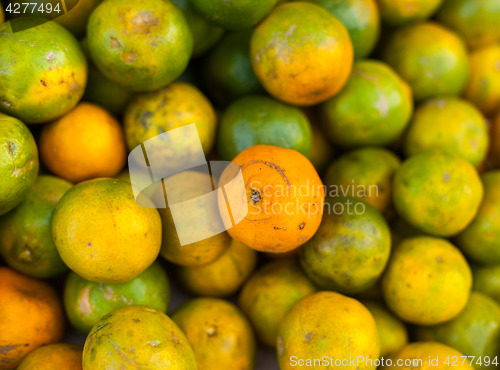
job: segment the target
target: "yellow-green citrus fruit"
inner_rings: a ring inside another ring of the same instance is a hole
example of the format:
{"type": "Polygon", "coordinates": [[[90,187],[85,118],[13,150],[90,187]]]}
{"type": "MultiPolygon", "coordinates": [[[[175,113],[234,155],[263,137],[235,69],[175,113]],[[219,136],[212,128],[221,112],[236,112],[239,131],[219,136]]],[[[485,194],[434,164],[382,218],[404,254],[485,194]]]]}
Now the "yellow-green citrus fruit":
{"type": "Polygon", "coordinates": [[[389,228],[381,214],[369,205],[359,199],[347,197],[328,198],[325,204],[325,213],[320,227],[314,236],[300,250],[300,262],[307,275],[322,288],[349,294],[359,292],[373,285],[382,273],[389,258],[391,243],[389,228]]]}
{"type": "MultiPolygon", "coordinates": [[[[454,319],[439,325],[417,329],[417,336],[419,339],[437,341],[450,346],[458,350],[467,356],[483,357],[483,363],[486,359],[485,356],[489,356],[491,362],[500,352],[500,306],[492,299],[478,292],[472,292],[467,304],[461,313],[454,319]]],[[[485,362],[484,367],[488,367],[485,362]]],[[[482,368],[477,366],[477,370],[482,368]]],[[[492,365],[491,368],[497,368],[492,365]]]]}
{"type": "Polygon", "coordinates": [[[470,76],[468,84],[465,93],[465,98],[475,105],[487,115],[495,114],[500,106],[500,45],[493,44],[473,51],[469,54],[470,76]]]}
{"type": "Polygon", "coordinates": [[[374,301],[361,301],[374,317],[377,326],[380,342],[380,356],[385,357],[390,354],[398,351],[408,344],[408,332],[406,327],[403,322],[394,315],[381,303],[374,301]]]}
{"type": "Polygon", "coordinates": [[[198,14],[194,8],[191,0],[173,0],[171,1],[182,10],[192,34],[193,38],[193,49],[192,56],[196,57],[201,55],[214,46],[221,38],[224,32],[223,28],[217,26],[208,21],[198,14]]]}
{"type": "Polygon", "coordinates": [[[250,39],[253,29],[248,29],[235,32],[227,33],[208,55],[202,65],[202,71],[206,89],[213,100],[221,105],[225,105],[239,98],[252,94],[262,93],[264,91],[253,70],[250,58],[250,39]]]}
{"type": "Polygon", "coordinates": [[[500,304],[500,265],[495,265],[491,266],[472,266],[473,280],[473,290],[484,294],[490,297],[500,304]]]}
{"type": "Polygon", "coordinates": [[[84,93],[87,77],[87,63],[79,44],[73,35],[62,26],[52,21],[18,32],[13,33],[10,22],[0,25],[0,110],[21,120],[26,123],[42,123],[55,119],[71,110],[80,100],[84,93]]]}
{"type": "Polygon", "coordinates": [[[52,232],[55,244],[61,257],[68,267],[87,280],[111,283],[125,282],[137,276],[152,264],[159,252],[161,244],[161,220],[157,210],[140,206],[135,202],[130,184],[119,180],[109,179],[96,179],[80,183],[68,191],[61,199],[54,213],[52,221],[52,232]]]}
{"type": "Polygon", "coordinates": [[[467,52],[463,41],[454,33],[434,22],[427,22],[408,26],[395,31],[387,42],[383,54],[383,59],[394,68],[399,75],[409,83],[413,91],[415,100],[419,101],[445,95],[456,96],[461,94],[465,88],[468,80],[469,68],[467,52]]]}
{"type": "Polygon", "coordinates": [[[465,306],[469,297],[472,281],[471,271],[465,259],[457,248],[447,241],[443,239],[427,237],[418,237],[404,240],[394,250],[382,280],[382,288],[386,304],[395,314],[406,322],[423,325],[432,325],[442,323],[456,317],[465,306]]]}
{"type": "Polygon", "coordinates": [[[360,59],[364,58],[371,54],[379,38],[380,32],[380,19],[379,10],[375,0],[305,0],[323,7],[340,20],[346,28],[353,44],[355,58],[360,59]]]}
{"type": "Polygon", "coordinates": [[[215,298],[195,298],[184,303],[171,315],[172,319],[185,334],[194,352],[199,369],[214,370],[226,369],[243,370],[250,370],[254,368],[256,349],[255,340],[252,328],[244,314],[233,304],[224,300],[215,298]]]}
{"type": "Polygon", "coordinates": [[[287,314],[279,328],[277,343],[277,351],[280,370],[288,370],[295,369],[300,358],[304,361],[302,366],[311,366],[314,359],[322,359],[326,349],[333,363],[328,367],[335,368],[335,360],[348,364],[342,367],[347,370],[375,370],[374,360],[379,357],[380,349],[380,344],[375,320],[368,310],[359,301],[334,292],[320,292],[306,296],[298,301],[287,314]],[[364,358],[366,362],[359,364],[350,364],[349,360],[360,356],[364,358]],[[306,364],[306,359],[311,360],[311,365],[306,364]]]}
{"type": "Polygon", "coordinates": [[[38,177],[36,182],[30,190],[21,204],[6,215],[0,218],[0,254],[11,267],[27,275],[40,278],[46,278],[56,276],[66,271],[67,267],[61,259],[52,238],[51,222],[53,213],[61,197],[72,187],[71,183],[56,177],[44,175],[38,177]]]}
{"type": "Polygon", "coordinates": [[[500,40],[500,28],[498,24],[498,20],[500,16],[500,3],[496,0],[445,0],[443,6],[437,15],[438,21],[448,27],[454,30],[463,36],[469,46],[473,48],[492,44],[500,40]]]}
{"type": "Polygon", "coordinates": [[[15,118],[0,114],[0,215],[3,215],[18,205],[24,199],[32,185],[35,183],[39,169],[39,164],[38,149],[35,141],[30,131],[22,122],[15,118]]]}
{"type": "Polygon", "coordinates": [[[385,211],[392,201],[392,179],[395,172],[400,166],[401,162],[398,157],[386,149],[374,147],[368,147],[349,152],[345,154],[332,163],[325,173],[325,183],[327,187],[327,196],[338,196],[344,194],[361,199],[373,207],[380,212],[385,211]]]}
{"type": "Polygon", "coordinates": [[[407,84],[389,66],[382,62],[371,60],[359,61],[354,64],[353,72],[343,90],[338,94],[320,106],[319,113],[323,124],[329,137],[336,145],[347,148],[374,145],[384,146],[392,143],[400,136],[410,119],[413,109],[412,94],[407,84]]]}
{"type": "Polygon", "coordinates": [[[71,272],[66,281],[64,291],[64,305],[67,316],[73,327],[87,334],[102,317],[118,308],[134,305],[146,305],[154,308],[162,312],[167,312],[170,298],[170,290],[167,275],[157,261],[135,278],[123,283],[108,284],[89,281],[71,272]]]}
{"type": "Polygon", "coordinates": [[[406,24],[413,23],[424,20],[431,17],[438,9],[444,0],[377,0],[378,5],[383,23],[389,26],[395,26],[399,27],[406,24]]]}
{"type": "Polygon", "coordinates": [[[453,154],[466,160],[476,167],[483,162],[488,152],[489,139],[486,121],[480,111],[471,104],[459,98],[450,97],[429,100],[421,104],[416,110],[405,136],[405,150],[407,155],[411,156],[424,151],[441,150],[453,154]]]}
{"type": "Polygon", "coordinates": [[[256,27],[252,36],[250,45],[252,66],[258,79],[269,93],[278,99],[291,104],[304,106],[317,104],[331,97],[340,91],[347,81],[352,68],[353,54],[353,48],[348,32],[339,20],[323,8],[310,3],[300,2],[293,2],[280,5],[273,10],[268,17],[256,27]]]}
{"type": "Polygon", "coordinates": [[[298,108],[284,104],[269,97],[253,95],[245,97],[236,101],[226,109],[222,115],[218,139],[218,153],[224,160],[231,160],[242,151],[248,147],[260,144],[271,145],[295,150],[308,157],[312,146],[312,136],[310,124],[306,115],[298,108]]]}
{"type": "Polygon", "coordinates": [[[480,179],[474,167],[467,161],[451,154],[439,151],[431,151],[417,154],[406,160],[396,172],[393,181],[393,199],[395,207],[399,215],[412,225],[420,230],[433,235],[447,237],[455,235],[464,230],[471,222],[477,213],[483,197],[483,187],[480,179]]]}
{"type": "Polygon", "coordinates": [[[194,9],[211,23],[218,25],[226,29],[234,30],[248,28],[256,24],[267,15],[276,4],[278,0],[190,0],[194,9]]]}
{"type": "Polygon", "coordinates": [[[484,196],[482,203],[476,216],[472,222],[462,233],[457,236],[456,241],[458,245],[464,253],[468,257],[477,262],[488,265],[500,264],[500,218],[498,217],[500,210],[500,171],[491,171],[486,173],[482,176],[482,180],[484,188],[484,196]]]}
{"type": "Polygon", "coordinates": [[[296,260],[297,259],[285,259],[271,262],[265,265],[253,274],[245,284],[241,290],[238,300],[239,306],[247,316],[255,329],[257,336],[262,343],[272,347],[276,347],[277,334],[278,328],[287,313],[296,302],[307,295],[314,293],[317,289],[313,282],[304,274],[296,260]]]}
{"type": "Polygon", "coordinates": [[[83,370],[144,368],[154,370],[174,368],[178,370],[197,370],[196,360],[192,349],[185,335],[167,315],[151,307],[136,305],[117,309],[102,318],[92,329],[86,340],[83,352],[83,370]]]}
{"type": "Polygon", "coordinates": [[[159,0],[109,0],[101,3],[94,11],[89,20],[87,30],[89,51],[93,61],[103,74],[111,80],[129,88],[134,91],[154,91],[167,85],[180,76],[187,66],[193,47],[193,39],[189,27],[181,10],[169,1],[159,0]]]}

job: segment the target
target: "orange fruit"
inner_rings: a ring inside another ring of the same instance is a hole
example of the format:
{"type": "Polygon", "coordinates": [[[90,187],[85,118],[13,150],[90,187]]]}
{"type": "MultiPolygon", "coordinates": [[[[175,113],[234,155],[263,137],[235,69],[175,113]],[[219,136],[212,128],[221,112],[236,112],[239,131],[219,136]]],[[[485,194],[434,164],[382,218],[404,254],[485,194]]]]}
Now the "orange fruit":
{"type": "MultiPolygon", "coordinates": [[[[325,193],[323,185],[315,169],[309,160],[297,151],[268,145],[255,145],[244,150],[232,160],[241,167],[246,190],[246,199],[241,202],[247,202],[248,212],[243,220],[228,230],[229,234],[235,239],[244,243],[254,249],[260,251],[279,253],[287,252],[296,248],[308,241],[315,233],[321,223],[325,193]]],[[[223,204],[223,199],[219,198],[219,208],[227,206],[223,204]]]]}
{"type": "Polygon", "coordinates": [[[89,103],[80,103],[75,109],[59,119],[43,127],[40,140],[40,150],[42,161],[54,174],[76,183],[85,180],[100,177],[111,177],[117,175],[124,165],[126,156],[124,136],[119,122],[105,110],[96,105],[89,103]]]}
{"type": "Polygon", "coordinates": [[[75,344],[57,343],[38,348],[25,357],[21,364],[19,365],[18,370],[30,370],[34,369],[41,370],[50,370],[54,369],[61,370],[82,370],[82,355],[83,347],[75,344]]]}
{"type": "Polygon", "coordinates": [[[61,303],[55,290],[48,284],[20,274],[9,268],[0,267],[0,369],[15,369],[24,357],[39,346],[54,343],[61,339],[64,327],[63,314],[61,303]]]}
{"type": "Polygon", "coordinates": [[[302,2],[292,2],[283,4],[274,9],[267,18],[256,27],[252,36],[250,48],[252,65],[257,77],[267,91],[275,97],[285,102],[297,105],[313,105],[321,102],[335,95],[346,83],[352,68],[353,56],[353,47],[348,32],[339,20],[322,7],[313,4],[302,2]]]}

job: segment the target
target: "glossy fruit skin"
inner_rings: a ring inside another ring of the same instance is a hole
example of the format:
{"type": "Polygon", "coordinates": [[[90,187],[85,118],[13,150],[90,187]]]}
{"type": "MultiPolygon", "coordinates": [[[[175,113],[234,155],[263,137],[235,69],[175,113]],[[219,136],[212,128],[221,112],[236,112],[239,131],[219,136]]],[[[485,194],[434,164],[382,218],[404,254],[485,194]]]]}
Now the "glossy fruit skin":
{"type": "Polygon", "coordinates": [[[68,269],[61,259],[52,239],[51,226],[52,215],[59,200],[73,185],[65,180],[51,176],[43,175],[38,177],[36,182],[20,205],[0,219],[0,254],[11,267],[29,276],[40,278],[46,278],[59,275],[68,269]]]}
{"type": "Polygon", "coordinates": [[[447,237],[455,235],[462,231],[470,224],[477,213],[483,197],[483,187],[477,172],[471,164],[463,159],[444,152],[429,151],[417,154],[406,160],[396,172],[393,181],[393,199],[395,207],[399,215],[412,225],[422,231],[433,235],[447,237]]]}
{"type": "Polygon", "coordinates": [[[162,312],[167,312],[170,299],[170,289],[167,275],[159,263],[155,262],[149,268],[133,279],[123,283],[107,284],[89,281],[71,272],[66,281],[64,291],[64,304],[66,313],[72,325],[83,333],[88,334],[92,328],[102,317],[118,308],[134,305],[146,305],[154,308],[162,312]]]}
{"type": "Polygon", "coordinates": [[[340,157],[330,165],[325,174],[325,181],[328,191],[327,196],[333,196],[342,195],[343,192],[347,191],[347,195],[361,199],[373,207],[380,212],[384,212],[392,202],[392,179],[395,172],[400,166],[401,162],[399,158],[391,152],[385,149],[376,147],[367,147],[349,152],[340,157]]]}
{"type": "Polygon", "coordinates": [[[500,305],[500,265],[486,266],[475,266],[471,266],[473,275],[473,290],[488,296],[494,300],[500,305]]]}
{"type": "Polygon", "coordinates": [[[193,8],[210,22],[229,30],[236,30],[248,28],[256,24],[268,14],[276,4],[278,0],[194,0],[190,0],[193,8]]]}
{"type": "Polygon", "coordinates": [[[308,157],[311,151],[312,143],[312,135],[310,123],[306,115],[298,108],[284,104],[266,96],[246,96],[236,101],[226,109],[221,118],[218,141],[218,152],[224,160],[231,160],[242,151],[247,148],[258,144],[271,145],[295,150],[308,157]]]}
{"type": "Polygon", "coordinates": [[[0,113],[0,215],[4,215],[22,202],[31,187],[35,182],[38,175],[39,165],[38,149],[35,141],[31,133],[24,123],[15,118],[0,113]]]}
{"type": "Polygon", "coordinates": [[[317,289],[316,285],[307,277],[301,269],[296,259],[287,258],[285,259],[271,262],[265,265],[257,271],[250,277],[241,290],[238,300],[238,305],[247,316],[252,324],[260,341],[266,345],[272,347],[276,347],[277,334],[279,326],[288,312],[297,301],[310,294],[314,293],[317,289]]]}
{"type": "Polygon", "coordinates": [[[465,93],[465,98],[478,107],[484,114],[489,115],[495,114],[500,104],[500,45],[494,44],[473,50],[469,55],[470,77],[465,93]]]}
{"type": "Polygon", "coordinates": [[[363,305],[368,309],[375,319],[379,335],[380,343],[380,356],[385,357],[390,354],[398,351],[408,344],[408,332],[406,326],[380,302],[374,301],[362,301],[363,305]]]}
{"type": "Polygon", "coordinates": [[[161,88],[169,84],[182,74],[186,67],[191,56],[193,45],[193,40],[190,29],[182,12],[175,4],[161,0],[130,0],[124,1],[113,0],[102,2],[93,12],[87,25],[88,44],[92,60],[104,75],[111,80],[133,91],[153,91],[161,88]]]}
{"type": "Polygon", "coordinates": [[[439,8],[443,1],[444,0],[400,0],[396,1],[390,0],[377,0],[383,23],[389,26],[398,27],[418,21],[421,21],[430,18],[439,8]]]}
{"type": "Polygon", "coordinates": [[[213,100],[222,105],[226,105],[234,101],[247,95],[262,93],[264,90],[257,78],[253,70],[250,58],[250,40],[252,33],[252,29],[226,33],[222,39],[207,56],[202,66],[205,85],[208,92],[213,100]]]}
{"type": "Polygon", "coordinates": [[[482,176],[482,180],[484,187],[484,195],[481,206],[474,219],[461,234],[458,235],[456,239],[457,244],[466,255],[473,260],[481,264],[490,265],[500,264],[500,253],[499,249],[500,243],[500,221],[497,216],[500,209],[500,189],[499,185],[500,179],[500,171],[491,171],[486,173],[482,176]]]}
{"type": "Polygon", "coordinates": [[[82,370],[82,355],[83,347],[79,345],[63,343],[56,343],[37,348],[25,357],[17,369],[20,370],[30,370],[34,369],[41,370],[50,370],[54,369],[63,370],[82,370]]]}
{"type": "Polygon", "coordinates": [[[500,4],[494,0],[444,0],[443,6],[437,15],[437,18],[439,22],[462,35],[470,47],[474,48],[492,44],[500,40],[500,30],[498,26],[498,18],[500,15],[500,4]]]}
{"type": "Polygon", "coordinates": [[[121,125],[109,112],[94,104],[82,102],[65,115],[53,122],[44,125],[39,142],[42,161],[51,172],[74,183],[101,177],[111,177],[117,175],[125,165],[126,155],[125,141],[121,125]]]}
{"type": "Polygon", "coordinates": [[[117,309],[102,318],[92,329],[85,343],[83,354],[83,370],[90,370],[107,368],[111,369],[128,368],[132,365],[140,364],[147,369],[166,369],[173,366],[180,370],[192,370],[197,368],[195,357],[186,337],[173,321],[166,314],[148,306],[136,305],[117,309]]]}
{"type": "Polygon", "coordinates": [[[115,179],[96,179],[80,183],[68,191],[60,201],[52,218],[52,233],[55,244],[61,257],[68,267],[87,280],[106,283],[116,283],[128,281],[137,276],[152,264],[159,252],[161,244],[161,219],[156,209],[142,207],[135,202],[130,184],[115,179]]]}
{"type": "Polygon", "coordinates": [[[13,34],[10,22],[0,25],[0,65],[4,66],[0,78],[0,109],[7,114],[17,117],[26,123],[43,123],[57,118],[71,110],[80,100],[84,93],[87,77],[87,62],[75,37],[68,31],[57,23],[49,22],[13,34]],[[58,44],[66,46],[59,49],[53,46],[58,44]]]}
{"type": "MultiPolygon", "coordinates": [[[[437,342],[414,342],[408,344],[399,351],[391,356],[392,366],[385,366],[381,367],[382,370],[395,369],[410,370],[416,368],[412,366],[405,366],[397,365],[399,359],[404,365],[405,360],[409,361],[408,364],[413,363],[410,361],[422,361],[417,365],[420,370],[446,370],[452,367],[444,363],[448,357],[450,364],[453,364],[454,358],[458,359],[463,358],[463,354],[451,347],[437,342]]],[[[470,366],[468,361],[465,361],[462,365],[462,361],[457,361],[455,366],[452,368],[459,370],[474,370],[474,367],[470,366]]]]}
{"type": "Polygon", "coordinates": [[[0,353],[0,369],[5,370],[15,368],[27,354],[40,346],[57,342],[61,339],[64,327],[63,312],[57,293],[49,284],[26,276],[6,267],[0,267],[0,318],[0,348],[4,349],[0,353]]]}
{"type": "Polygon", "coordinates": [[[389,258],[391,243],[389,228],[381,215],[373,208],[359,199],[346,197],[328,198],[325,207],[330,212],[325,212],[321,226],[311,240],[300,249],[300,262],[308,277],[322,288],[348,294],[357,293],[373,285],[382,273],[389,258]],[[344,207],[342,212],[335,211],[340,204],[344,207]],[[346,212],[349,201],[351,205],[351,210],[346,212]],[[364,209],[359,213],[357,209],[364,209]]]}
{"type": "Polygon", "coordinates": [[[336,94],[346,83],[352,68],[353,54],[353,48],[347,31],[340,21],[323,8],[313,4],[301,2],[283,3],[275,8],[266,19],[256,27],[252,36],[250,45],[252,66],[258,79],[269,93],[276,98],[290,104],[308,106],[322,102],[336,94]],[[311,55],[316,56],[312,60],[311,55]]]}
{"type": "MultiPolygon", "coordinates": [[[[205,154],[209,153],[215,140],[216,120],[215,112],[210,102],[197,88],[190,84],[181,82],[176,82],[158,91],[137,95],[131,100],[124,114],[124,126],[127,145],[130,151],[147,140],[172,129],[195,123],[205,154]]],[[[155,156],[155,151],[147,153],[155,156]]],[[[156,150],[162,151],[162,147],[156,150]]]]}
{"type": "Polygon", "coordinates": [[[323,7],[340,20],[346,28],[353,44],[355,59],[362,59],[371,54],[379,38],[380,32],[380,16],[378,7],[375,0],[351,0],[347,1],[341,0],[305,0],[323,7]]]}
{"type": "Polygon", "coordinates": [[[405,140],[404,144],[406,155],[411,156],[424,151],[441,150],[453,154],[466,160],[476,167],[480,165],[486,157],[489,145],[489,138],[486,120],[478,109],[466,101],[455,97],[428,100],[421,104],[416,110],[408,129],[405,134],[405,140]]]}
{"type": "Polygon", "coordinates": [[[222,255],[212,262],[201,266],[178,266],[177,273],[180,282],[187,290],[194,294],[199,296],[226,297],[236,292],[247,279],[255,268],[257,261],[257,254],[254,250],[239,242],[232,240],[230,246],[222,255]]]}
{"type": "Polygon", "coordinates": [[[196,298],[183,303],[172,315],[172,319],[185,334],[194,352],[199,369],[216,370],[222,369],[249,370],[254,368],[256,349],[254,334],[251,326],[244,314],[233,304],[224,300],[215,298],[196,298]]]}
{"type": "MultiPolygon", "coordinates": [[[[368,310],[358,301],[334,292],[319,292],[307,296],[296,303],[288,313],[279,328],[277,344],[277,352],[280,369],[284,370],[295,369],[290,360],[291,356],[299,358],[322,358],[325,348],[329,349],[328,356],[338,360],[353,358],[357,356],[362,356],[373,361],[379,357],[380,345],[375,320],[368,310]]],[[[376,366],[369,366],[365,364],[359,366],[353,365],[343,366],[349,370],[375,370],[376,366]]]]}
{"type": "MultiPolygon", "coordinates": [[[[478,292],[472,292],[466,307],[459,315],[450,321],[440,325],[422,328],[417,329],[417,336],[424,340],[431,340],[443,343],[455,348],[467,356],[490,356],[491,359],[498,355],[500,348],[500,306],[492,299],[478,292]]],[[[493,364],[490,368],[496,368],[493,364]]]]}
{"type": "Polygon", "coordinates": [[[457,248],[444,239],[425,237],[417,237],[404,240],[394,250],[382,280],[382,288],[386,304],[397,316],[407,322],[422,325],[433,325],[447,321],[457,316],[465,306],[469,297],[472,281],[471,271],[465,259],[457,248]]]}
{"type": "Polygon", "coordinates": [[[469,74],[469,67],[467,53],[464,43],[457,35],[438,24],[433,22],[426,22],[407,26],[395,31],[388,41],[383,54],[383,60],[393,67],[398,74],[410,84],[415,100],[420,101],[441,96],[456,96],[461,94],[466,86],[469,74]]]}
{"type": "MultiPolygon", "coordinates": [[[[244,150],[232,160],[241,167],[247,196],[239,201],[247,203],[247,214],[243,220],[228,230],[229,235],[239,241],[258,251],[277,253],[283,253],[293,250],[308,241],[318,229],[323,215],[324,189],[322,182],[313,166],[306,157],[294,150],[267,145],[255,145],[244,150]]],[[[235,203],[230,206],[234,209],[245,209],[243,205],[235,203]]],[[[224,199],[219,198],[219,210],[226,206],[224,199]]]]}
{"type": "Polygon", "coordinates": [[[182,10],[192,34],[193,38],[193,49],[192,56],[197,57],[203,54],[214,46],[220,40],[224,33],[224,29],[213,24],[205,19],[199,14],[195,10],[192,3],[192,0],[173,0],[171,1],[182,10]]]}
{"type": "Polygon", "coordinates": [[[373,145],[384,146],[394,142],[402,133],[409,121],[413,111],[412,93],[408,86],[391,67],[382,62],[371,60],[355,62],[353,72],[343,90],[338,94],[321,105],[319,109],[320,117],[327,134],[334,144],[344,148],[350,148],[373,145]]]}

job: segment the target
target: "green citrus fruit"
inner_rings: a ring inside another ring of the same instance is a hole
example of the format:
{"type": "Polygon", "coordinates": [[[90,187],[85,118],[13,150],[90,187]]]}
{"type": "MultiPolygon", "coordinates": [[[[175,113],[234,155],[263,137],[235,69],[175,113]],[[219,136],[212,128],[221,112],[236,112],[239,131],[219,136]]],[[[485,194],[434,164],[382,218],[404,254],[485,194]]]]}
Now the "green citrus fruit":
{"type": "Polygon", "coordinates": [[[32,185],[35,183],[38,174],[39,166],[39,161],[37,145],[30,131],[22,122],[15,118],[4,115],[0,113],[0,215],[3,215],[18,205],[24,199],[32,185]]]}
{"type": "Polygon", "coordinates": [[[203,54],[215,45],[220,40],[224,33],[224,29],[213,24],[205,19],[199,14],[195,10],[192,4],[192,0],[173,0],[171,1],[182,10],[189,26],[193,37],[193,58],[203,54]]]}
{"type": "Polygon", "coordinates": [[[455,96],[461,94],[467,84],[469,72],[467,53],[464,43],[457,35],[433,21],[412,25],[396,30],[387,42],[382,58],[395,69],[410,85],[413,91],[414,97],[417,101],[445,95],[455,96]]]}
{"type": "Polygon", "coordinates": [[[459,98],[451,97],[428,100],[421,104],[416,110],[405,136],[405,150],[407,155],[411,156],[424,151],[441,150],[453,154],[466,160],[476,167],[485,159],[488,151],[489,139],[486,121],[481,112],[471,104],[459,98]]]}
{"type": "Polygon", "coordinates": [[[286,314],[297,301],[306,296],[313,293],[317,290],[316,286],[312,282],[304,273],[295,259],[287,259],[271,262],[265,265],[251,276],[242,288],[238,299],[238,303],[240,307],[250,320],[256,332],[258,338],[265,344],[271,347],[276,347],[277,333],[278,329],[286,314]]]}
{"type": "Polygon", "coordinates": [[[192,349],[185,335],[167,315],[149,306],[134,305],[117,309],[103,317],[92,329],[86,340],[83,352],[83,369],[87,370],[108,369],[123,369],[140,367],[153,370],[158,369],[166,369],[174,367],[178,370],[193,370],[197,368],[196,360],[192,349]]]}
{"type": "Polygon", "coordinates": [[[408,343],[408,332],[405,324],[393,314],[381,303],[374,301],[361,301],[374,317],[377,326],[380,342],[380,355],[384,357],[401,349],[408,343]]]}
{"type": "Polygon", "coordinates": [[[323,173],[324,171],[331,162],[333,157],[335,156],[335,151],[326,138],[324,134],[321,129],[314,124],[311,125],[312,135],[312,146],[310,154],[309,159],[316,169],[318,173],[323,173]]]}
{"type": "Polygon", "coordinates": [[[494,265],[492,266],[472,266],[473,280],[473,290],[487,295],[493,299],[500,305],[500,265],[494,265]]]}
{"type": "Polygon", "coordinates": [[[390,26],[399,26],[424,20],[432,16],[438,9],[444,0],[376,0],[379,7],[382,20],[383,23],[390,26]]]}
{"type": "Polygon", "coordinates": [[[378,7],[375,0],[305,0],[307,1],[322,6],[341,21],[344,25],[349,33],[353,45],[355,58],[360,59],[364,58],[371,54],[379,38],[380,32],[380,17],[378,7]]]}
{"type": "Polygon", "coordinates": [[[379,356],[380,346],[375,320],[368,310],[358,301],[334,292],[324,292],[313,293],[303,298],[296,303],[287,314],[279,328],[277,343],[277,352],[280,370],[288,370],[297,369],[298,359],[322,359],[327,349],[328,357],[333,359],[330,368],[336,368],[335,360],[348,365],[341,367],[347,370],[376,370],[374,363],[379,356]],[[366,360],[364,364],[349,364],[349,359],[354,359],[360,356],[366,360]]]}
{"type": "Polygon", "coordinates": [[[310,124],[306,115],[298,108],[287,105],[265,96],[249,96],[236,101],[226,109],[222,116],[218,140],[218,147],[219,153],[223,159],[231,160],[242,151],[248,147],[260,144],[272,145],[295,150],[306,156],[310,154],[312,143],[312,136],[310,124]]]}
{"type": "Polygon", "coordinates": [[[251,60],[253,68],[257,77],[267,91],[278,99],[291,104],[304,106],[313,105],[324,101],[339,92],[346,83],[352,68],[353,54],[353,48],[348,32],[340,21],[323,8],[310,3],[300,2],[283,3],[275,8],[266,19],[255,28],[250,42],[251,60]]]}
{"type": "Polygon", "coordinates": [[[207,90],[215,101],[223,105],[227,104],[246,95],[260,93],[264,91],[253,70],[250,59],[250,38],[252,33],[252,29],[235,32],[227,33],[208,55],[202,66],[203,70],[203,76],[207,90]]]}
{"type": "Polygon", "coordinates": [[[61,197],[71,188],[72,184],[60,178],[44,175],[38,177],[35,183],[19,206],[0,219],[0,254],[11,267],[27,275],[40,278],[46,278],[58,275],[66,271],[67,267],[61,259],[52,238],[51,223],[53,213],[61,197]]]}
{"type": "Polygon", "coordinates": [[[413,110],[412,95],[408,85],[387,65],[378,61],[369,60],[356,62],[351,75],[347,84],[341,92],[321,105],[319,109],[322,122],[331,140],[336,144],[342,147],[348,148],[373,145],[387,145],[395,141],[402,133],[409,121],[413,110]]]}
{"type": "Polygon", "coordinates": [[[135,91],[152,91],[164,87],[180,76],[187,66],[193,49],[193,40],[190,29],[182,12],[177,6],[168,1],[158,0],[109,0],[101,3],[94,11],[89,19],[87,31],[90,54],[94,62],[104,75],[111,80],[135,91]]]}
{"type": "Polygon", "coordinates": [[[474,219],[461,234],[458,235],[456,240],[458,245],[467,256],[473,260],[482,264],[492,265],[493,264],[500,264],[500,219],[498,215],[500,211],[500,171],[491,171],[486,173],[482,176],[482,180],[484,188],[484,198],[477,214],[474,219]]]}
{"type": "Polygon", "coordinates": [[[94,282],[85,279],[71,271],[66,281],[64,291],[64,302],[66,313],[72,326],[86,334],[87,334],[102,317],[118,308],[134,305],[145,305],[150,306],[162,312],[167,312],[170,299],[170,290],[167,275],[159,263],[155,262],[149,268],[133,279],[123,283],[110,284],[94,282]]]}
{"type": "Polygon", "coordinates": [[[49,121],[59,117],[71,110],[80,100],[83,95],[87,79],[87,63],[78,42],[72,34],[56,22],[48,22],[13,34],[10,22],[0,25],[0,110],[10,115],[17,117],[26,123],[40,123],[49,121]],[[63,44],[65,47],[56,47],[63,44]]]}
{"type": "Polygon", "coordinates": [[[465,306],[469,297],[472,281],[471,271],[465,259],[457,248],[447,241],[443,239],[427,237],[415,237],[417,238],[406,239],[395,248],[382,279],[382,288],[386,304],[395,314],[406,322],[424,325],[432,325],[445,322],[457,316],[465,306]]]}
{"type": "MultiPolygon", "coordinates": [[[[417,332],[417,338],[424,340],[429,340],[441,342],[455,348],[467,356],[473,356],[482,357],[484,362],[485,356],[489,356],[492,361],[500,352],[500,306],[490,298],[480,293],[472,292],[469,299],[468,303],[458,316],[448,322],[438,325],[424,328],[420,328],[417,332]]],[[[477,366],[478,369],[484,368],[477,366]]]]}
{"type": "Polygon", "coordinates": [[[242,312],[233,304],[222,299],[210,298],[195,298],[184,303],[171,315],[172,319],[185,334],[194,352],[199,369],[242,369],[254,369],[256,346],[252,327],[242,312]]]}
{"type": "Polygon", "coordinates": [[[249,28],[257,23],[267,15],[276,4],[278,0],[190,0],[195,10],[210,22],[227,29],[234,30],[249,28]]]}
{"type": "Polygon", "coordinates": [[[480,109],[487,115],[495,114],[500,106],[500,45],[493,44],[473,51],[469,56],[470,70],[470,78],[465,93],[465,98],[470,101],[480,109]]]}
{"type": "Polygon", "coordinates": [[[325,184],[327,185],[328,193],[333,192],[332,196],[336,196],[345,194],[363,200],[380,212],[385,211],[392,201],[392,178],[396,170],[400,167],[401,163],[398,157],[386,149],[373,147],[358,149],[345,154],[332,163],[325,174],[325,184]]]}
{"type": "Polygon", "coordinates": [[[462,35],[466,40],[468,45],[472,47],[484,46],[500,41],[500,28],[498,24],[498,20],[500,16],[500,3],[495,0],[445,0],[443,6],[440,10],[437,16],[438,21],[462,35]]]}
{"type": "Polygon", "coordinates": [[[364,290],[374,284],[383,271],[389,258],[391,243],[389,228],[382,216],[373,208],[359,199],[346,197],[328,198],[325,204],[325,213],[320,227],[312,239],[303,246],[300,251],[300,262],[307,275],[322,288],[350,294],[364,290]]]}
{"type": "Polygon", "coordinates": [[[419,153],[406,160],[396,172],[393,182],[393,199],[395,207],[401,217],[420,230],[433,235],[447,237],[455,235],[464,230],[473,219],[478,211],[483,195],[483,187],[475,168],[468,162],[449,153],[432,151],[419,153]]]}

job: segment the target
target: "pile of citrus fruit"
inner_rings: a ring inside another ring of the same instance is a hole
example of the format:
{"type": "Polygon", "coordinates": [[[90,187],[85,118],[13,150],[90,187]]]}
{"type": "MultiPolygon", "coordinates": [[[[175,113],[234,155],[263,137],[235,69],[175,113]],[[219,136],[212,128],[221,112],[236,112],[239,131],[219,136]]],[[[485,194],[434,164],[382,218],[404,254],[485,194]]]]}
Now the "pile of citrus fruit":
{"type": "Polygon", "coordinates": [[[317,369],[476,369],[500,367],[500,0],[80,0],[51,21],[43,18],[61,2],[36,0],[30,15],[15,1],[4,1],[0,13],[0,369],[174,369],[178,370],[317,369]],[[141,183],[157,184],[141,194],[128,154],[137,150],[144,154],[141,183]],[[228,169],[202,171],[204,160],[238,164],[235,180],[228,169]],[[200,142],[186,144],[184,134],[162,135],[195,126],[200,142]],[[185,219],[191,242],[183,243],[178,217],[185,219]],[[167,207],[159,208],[152,198],[163,197],[167,207]],[[180,207],[171,200],[180,198],[192,207],[180,207]]]}

